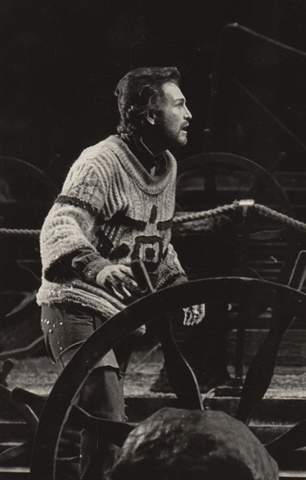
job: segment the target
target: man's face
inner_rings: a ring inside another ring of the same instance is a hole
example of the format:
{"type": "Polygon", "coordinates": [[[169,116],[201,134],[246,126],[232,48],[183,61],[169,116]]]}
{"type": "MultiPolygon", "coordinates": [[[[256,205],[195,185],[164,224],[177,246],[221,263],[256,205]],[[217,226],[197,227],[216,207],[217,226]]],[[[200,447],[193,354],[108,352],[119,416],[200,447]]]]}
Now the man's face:
{"type": "Polygon", "coordinates": [[[179,146],[184,146],[187,142],[187,129],[192,116],[186,105],[186,100],[178,86],[172,82],[167,82],[161,87],[164,95],[164,102],[160,110],[158,111],[157,116],[156,126],[158,129],[158,133],[163,138],[160,138],[164,144],[165,148],[169,148],[179,146]]]}

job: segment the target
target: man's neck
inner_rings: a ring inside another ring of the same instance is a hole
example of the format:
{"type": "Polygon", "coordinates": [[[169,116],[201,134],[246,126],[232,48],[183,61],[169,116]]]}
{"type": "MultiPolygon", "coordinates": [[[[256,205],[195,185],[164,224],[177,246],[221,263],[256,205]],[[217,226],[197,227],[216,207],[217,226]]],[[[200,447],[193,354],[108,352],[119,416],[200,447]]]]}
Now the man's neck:
{"type": "Polygon", "coordinates": [[[140,137],[140,140],[144,146],[153,156],[153,157],[157,157],[163,154],[166,150],[166,148],[165,148],[160,145],[159,144],[158,139],[147,134],[140,137]]]}
{"type": "Polygon", "coordinates": [[[145,142],[142,137],[139,137],[139,141],[146,151],[154,158],[155,158],[161,154],[157,153],[159,154],[153,153],[153,152],[151,148],[149,148],[149,147],[145,142]]]}
{"type": "Polygon", "coordinates": [[[162,171],[165,165],[165,160],[164,155],[160,154],[155,154],[144,140],[142,137],[134,136],[123,136],[123,138],[128,144],[130,148],[135,155],[138,159],[148,171],[152,175],[157,174],[162,171]]]}

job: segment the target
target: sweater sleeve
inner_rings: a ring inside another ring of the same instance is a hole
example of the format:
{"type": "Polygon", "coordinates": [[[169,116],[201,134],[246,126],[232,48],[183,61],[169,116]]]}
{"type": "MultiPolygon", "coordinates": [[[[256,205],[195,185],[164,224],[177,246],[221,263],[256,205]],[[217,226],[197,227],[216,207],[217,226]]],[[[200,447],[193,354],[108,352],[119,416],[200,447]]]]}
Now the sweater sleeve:
{"type": "Polygon", "coordinates": [[[170,242],[167,249],[167,253],[165,257],[161,262],[159,266],[157,279],[156,288],[159,289],[172,285],[176,285],[187,282],[188,280],[187,276],[180,263],[177,254],[174,249],[170,242]]]}
{"type": "Polygon", "coordinates": [[[104,267],[111,264],[111,263],[108,259],[104,258],[99,254],[94,252],[89,248],[81,250],[58,260],[48,271],[46,275],[48,280],[59,283],[69,280],[77,278],[87,282],[94,283],[97,275],[104,267]]]}
{"type": "Polygon", "coordinates": [[[72,260],[82,249],[95,256],[95,260],[100,257],[96,247],[97,240],[95,232],[96,218],[103,218],[109,190],[110,175],[102,162],[95,159],[81,157],[72,167],[65,181],[61,194],[51,209],[44,223],[41,231],[40,242],[43,273],[47,280],[53,281],[60,278],[63,274],[69,277],[69,269],[72,276],[72,260]]]}

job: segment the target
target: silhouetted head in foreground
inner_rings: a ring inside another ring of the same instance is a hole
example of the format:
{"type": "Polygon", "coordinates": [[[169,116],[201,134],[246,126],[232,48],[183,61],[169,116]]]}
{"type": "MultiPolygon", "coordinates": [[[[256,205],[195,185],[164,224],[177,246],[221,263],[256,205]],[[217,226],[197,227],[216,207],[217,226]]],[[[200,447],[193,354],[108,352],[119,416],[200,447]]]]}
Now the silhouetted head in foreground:
{"type": "Polygon", "coordinates": [[[109,476],[110,480],[278,480],[278,466],[261,443],[244,424],[222,412],[218,411],[179,410],[174,408],[165,408],[150,417],[131,432],[119,452],[114,466],[109,476]]]}

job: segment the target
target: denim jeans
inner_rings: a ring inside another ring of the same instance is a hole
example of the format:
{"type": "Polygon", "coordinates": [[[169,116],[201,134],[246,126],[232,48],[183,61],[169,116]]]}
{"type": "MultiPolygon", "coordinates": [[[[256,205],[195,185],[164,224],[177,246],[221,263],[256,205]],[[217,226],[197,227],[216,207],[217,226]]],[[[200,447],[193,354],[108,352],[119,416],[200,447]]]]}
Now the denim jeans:
{"type": "MultiPolygon", "coordinates": [[[[99,431],[99,425],[93,430],[84,429],[81,425],[74,425],[68,417],[60,440],[57,454],[56,475],[57,480],[89,480],[100,479],[111,468],[117,449],[114,445],[107,441],[99,431]]],[[[98,314],[74,305],[59,305],[43,306],[42,311],[41,324],[47,349],[51,358],[57,365],[60,373],[67,364],[76,350],[101,324],[104,320],[98,314]]],[[[77,401],[78,405],[91,414],[112,420],[121,421],[126,421],[124,409],[123,383],[114,352],[110,351],[106,356],[100,359],[82,387],[77,401]]]]}
{"type": "MultiPolygon", "coordinates": [[[[60,372],[67,364],[75,352],[84,341],[102,324],[104,320],[102,316],[88,309],[87,310],[81,307],[66,303],[68,304],[56,304],[49,306],[43,305],[41,315],[41,327],[44,335],[45,343],[48,353],[51,358],[57,365],[60,372]]],[[[106,356],[100,359],[97,366],[110,366],[114,368],[119,368],[114,352],[111,350],[106,356]]]]}

